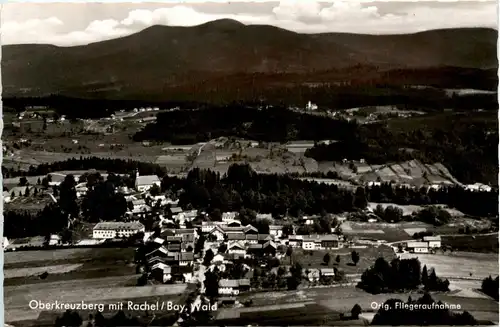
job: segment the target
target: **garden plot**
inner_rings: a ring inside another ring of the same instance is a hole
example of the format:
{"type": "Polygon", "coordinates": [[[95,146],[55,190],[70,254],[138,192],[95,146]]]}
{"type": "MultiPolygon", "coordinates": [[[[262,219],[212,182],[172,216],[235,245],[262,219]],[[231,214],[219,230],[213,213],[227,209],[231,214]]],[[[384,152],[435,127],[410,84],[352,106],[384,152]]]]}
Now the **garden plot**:
{"type": "Polygon", "coordinates": [[[4,277],[5,279],[9,278],[24,277],[34,276],[39,275],[45,272],[52,274],[60,274],[69,272],[79,268],[84,264],[70,264],[66,265],[62,265],[46,266],[29,268],[7,269],[4,270],[4,277]]]}

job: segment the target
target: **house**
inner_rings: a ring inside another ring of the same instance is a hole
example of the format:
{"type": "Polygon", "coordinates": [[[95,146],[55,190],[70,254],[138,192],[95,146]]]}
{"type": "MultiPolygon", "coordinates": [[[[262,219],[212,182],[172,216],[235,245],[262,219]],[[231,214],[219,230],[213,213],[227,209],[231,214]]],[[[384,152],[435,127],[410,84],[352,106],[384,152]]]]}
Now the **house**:
{"type": "Polygon", "coordinates": [[[218,254],[214,256],[211,262],[213,264],[223,263],[225,260],[224,256],[220,254],[218,254]]]}
{"type": "Polygon", "coordinates": [[[261,219],[270,220],[268,221],[273,221],[273,219],[272,214],[268,213],[269,214],[257,214],[256,217],[257,220],[261,219]]]}
{"type": "Polygon", "coordinates": [[[334,268],[321,268],[320,271],[320,275],[326,277],[334,277],[335,275],[335,273],[334,268]]]}
{"type": "Polygon", "coordinates": [[[10,243],[7,237],[3,237],[3,248],[4,250],[7,249],[10,244],[10,243]]]}
{"type": "Polygon", "coordinates": [[[176,229],[175,231],[175,235],[181,237],[183,243],[193,243],[196,241],[197,237],[197,233],[195,229],[176,229]]]}
{"type": "Polygon", "coordinates": [[[407,249],[409,252],[416,253],[428,253],[429,251],[429,243],[427,242],[408,242],[407,245],[407,249]]]}
{"type": "Polygon", "coordinates": [[[242,232],[231,232],[226,234],[228,242],[229,241],[241,241],[246,239],[245,234],[242,232]]]}
{"type": "Polygon", "coordinates": [[[290,235],[288,239],[288,245],[292,247],[302,247],[303,240],[303,236],[301,235],[290,235]]]}
{"type": "Polygon", "coordinates": [[[170,210],[172,214],[173,215],[177,215],[181,213],[182,213],[182,208],[180,207],[171,207],[170,210]]]}
{"type": "Polygon", "coordinates": [[[428,242],[429,248],[441,248],[441,236],[424,236],[423,239],[424,242],[428,242]]]}
{"type": "Polygon", "coordinates": [[[302,223],[305,225],[313,225],[316,220],[317,220],[318,216],[303,216],[302,219],[302,223]]]}
{"type": "Polygon", "coordinates": [[[139,176],[137,172],[137,174],[135,184],[135,189],[140,192],[143,192],[148,190],[152,188],[154,186],[152,185],[157,185],[159,187],[161,186],[161,182],[158,176],[156,175],[151,175],[139,176]]]}
{"type": "Polygon", "coordinates": [[[245,234],[245,239],[248,245],[249,244],[258,244],[258,235],[254,234],[247,234],[246,236],[245,234]]]}
{"type": "Polygon", "coordinates": [[[243,230],[244,234],[258,234],[258,229],[252,226],[252,225],[249,225],[245,226],[243,230]]]}
{"type": "Polygon", "coordinates": [[[246,291],[250,289],[250,281],[247,279],[221,279],[219,282],[219,294],[222,295],[237,295],[241,292],[246,291]]]}
{"type": "Polygon", "coordinates": [[[11,200],[11,194],[9,192],[5,191],[3,191],[3,199],[4,203],[9,203],[11,200]]]}
{"type": "Polygon", "coordinates": [[[231,221],[227,221],[227,226],[230,227],[241,227],[242,225],[240,221],[238,220],[229,220],[231,221]]]}
{"type": "Polygon", "coordinates": [[[251,244],[248,246],[247,253],[251,255],[260,256],[268,255],[275,256],[277,248],[277,247],[276,243],[272,241],[269,241],[263,244],[251,244]]]}
{"type": "Polygon", "coordinates": [[[277,238],[281,238],[283,235],[283,226],[281,225],[270,225],[269,228],[269,233],[275,237],[277,238]]]}
{"type": "Polygon", "coordinates": [[[317,238],[305,237],[302,242],[302,248],[305,250],[315,250],[316,248],[316,244],[317,238]]]}
{"type": "Polygon", "coordinates": [[[311,269],[303,268],[303,274],[307,279],[310,282],[318,282],[320,277],[320,270],[315,268],[311,269]]]}
{"type": "Polygon", "coordinates": [[[266,243],[266,242],[274,240],[272,236],[268,234],[260,234],[256,235],[258,236],[258,243],[266,243]]]}
{"type": "Polygon", "coordinates": [[[194,254],[191,252],[182,252],[180,255],[179,261],[179,265],[182,266],[189,266],[193,264],[194,258],[194,254]]]}
{"type": "MultiPolygon", "coordinates": [[[[225,234],[222,228],[221,227],[216,225],[210,232],[209,234],[215,236],[216,240],[220,242],[224,240],[225,236],[225,234]]],[[[203,226],[202,227],[203,229],[203,226]]]]}
{"type": "Polygon", "coordinates": [[[59,235],[53,234],[51,235],[50,236],[49,245],[51,246],[59,244],[61,241],[59,235]]]}
{"type": "Polygon", "coordinates": [[[172,268],[169,266],[161,262],[157,262],[159,263],[154,264],[151,269],[151,275],[157,280],[161,282],[165,283],[171,280],[172,276],[172,268]]]}
{"type": "Polygon", "coordinates": [[[128,237],[137,233],[146,231],[143,224],[138,222],[102,222],[95,225],[93,229],[93,239],[111,239],[119,237],[128,237]]]}
{"type": "Polygon", "coordinates": [[[236,218],[238,214],[237,212],[224,212],[222,215],[222,221],[228,222],[231,221],[236,220],[236,218]]]}
{"type": "Polygon", "coordinates": [[[246,254],[246,250],[245,245],[240,242],[232,242],[232,243],[228,245],[228,250],[226,251],[230,254],[239,254],[243,255],[246,254]]]}
{"type": "Polygon", "coordinates": [[[167,236],[166,242],[167,240],[167,250],[170,252],[181,252],[182,237],[178,236],[167,236]]]}
{"type": "Polygon", "coordinates": [[[339,239],[338,235],[324,235],[320,237],[320,243],[318,248],[321,249],[338,249],[339,247],[339,239]]]}

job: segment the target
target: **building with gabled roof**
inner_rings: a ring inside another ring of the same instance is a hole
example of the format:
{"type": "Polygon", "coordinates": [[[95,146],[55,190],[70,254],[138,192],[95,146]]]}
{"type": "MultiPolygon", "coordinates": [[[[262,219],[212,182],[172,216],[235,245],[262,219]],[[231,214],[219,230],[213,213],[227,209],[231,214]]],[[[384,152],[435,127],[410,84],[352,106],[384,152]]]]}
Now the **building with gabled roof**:
{"type": "Polygon", "coordinates": [[[93,229],[93,239],[113,239],[119,237],[129,237],[140,232],[144,232],[145,228],[143,224],[139,222],[102,222],[95,225],[93,229]]]}
{"type": "Polygon", "coordinates": [[[143,192],[148,190],[152,188],[154,186],[152,185],[157,185],[159,187],[161,186],[161,182],[158,176],[156,175],[147,175],[143,176],[136,176],[135,185],[135,189],[140,192],[143,192]]]}

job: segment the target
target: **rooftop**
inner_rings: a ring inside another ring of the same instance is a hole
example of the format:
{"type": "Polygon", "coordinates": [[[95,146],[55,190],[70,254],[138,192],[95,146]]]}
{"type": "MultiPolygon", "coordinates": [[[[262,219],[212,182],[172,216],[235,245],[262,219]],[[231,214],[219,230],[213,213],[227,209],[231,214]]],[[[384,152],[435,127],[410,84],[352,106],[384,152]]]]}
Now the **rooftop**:
{"type": "Polygon", "coordinates": [[[156,183],[160,183],[160,180],[158,176],[156,175],[147,175],[143,176],[137,176],[135,184],[138,185],[150,185],[156,183]]]}
{"type": "Polygon", "coordinates": [[[144,225],[142,223],[136,222],[102,222],[97,224],[96,224],[93,229],[96,230],[139,230],[144,229],[144,225]]]}

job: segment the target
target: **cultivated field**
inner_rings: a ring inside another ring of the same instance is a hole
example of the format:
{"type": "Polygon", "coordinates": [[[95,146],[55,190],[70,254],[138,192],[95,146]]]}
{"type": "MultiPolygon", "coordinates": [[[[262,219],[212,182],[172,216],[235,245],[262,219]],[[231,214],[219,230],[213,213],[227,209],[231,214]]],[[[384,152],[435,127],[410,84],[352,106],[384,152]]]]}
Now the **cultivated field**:
{"type": "Polygon", "coordinates": [[[399,254],[401,258],[414,257],[418,257],[422,265],[427,265],[427,269],[434,268],[438,276],[443,278],[472,280],[477,281],[478,288],[480,288],[481,281],[490,275],[497,276],[499,268],[498,261],[498,255],[494,254],[489,254],[454,252],[455,253],[437,254],[411,254],[409,253],[399,254]]]}
{"type": "MultiPolygon", "coordinates": [[[[368,267],[372,266],[377,258],[382,257],[389,261],[393,259],[396,255],[391,247],[382,245],[378,247],[371,247],[356,249],[360,256],[360,260],[355,267],[352,263],[351,254],[353,249],[342,248],[338,250],[320,251],[314,251],[294,250],[292,257],[292,262],[299,262],[303,268],[318,268],[335,267],[343,271],[347,274],[359,274],[365,271],[368,267]],[[331,260],[328,266],[325,265],[323,259],[326,253],[329,253],[331,260]],[[338,265],[335,260],[337,255],[342,259],[338,265]]],[[[284,257],[282,260],[282,264],[289,265],[290,261],[290,257],[284,257]]]]}
{"type": "Polygon", "coordinates": [[[81,264],[71,264],[67,265],[63,265],[45,266],[29,268],[24,268],[4,269],[4,278],[6,279],[10,278],[23,277],[36,276],[46,272],[50,274],[61,274],[70,272],[79,268],[83,265],[81,264]]]}
{"type": "MultiPolygon", "coordinates": [[[[305,289],[294,291],[271,292],[252,294],[244,294],[239,296],[239,301],[243,302],[249,299],[253,300],[253,306],[260,306],[259,315],[267,315],[266,308],[273,306],[276,308],[283,307],[285,313],[287,308],[295,303],[299,308],[307,306],[308,312],[301,313],[313,316],[317,315],[320,317],[324,315],[325,309],[329,311],[332,318],[338,317],[337,313],[348,313],[355,304],[359,304],[365,313],[375,312],[371,306],[373,302],[381,304],[390,299],[399,299],[406,301],[410,295],[413,298],[419,298],[423,294],[415,293],[403,293],[397,294],[393,293],[373,295],[351,286],[341,286],[337,287],[305,289]],[[309,304],[315,302],[315,306],[309,304]]],[[[498,320],[498,303],[490,299],[482,298],[468,298],[455,296],[447,294],[432,294],[433,299],[449,304],[459,304],[462,310],[467,310],[477,318],[497,322],[498,320]]],[[[278,318],[282,310],[269,313],[274,317],[278,318]]],[[[315,324],[322,324],[320,321],[315,324]]]]}
{"type": "Polygon", "coordinates": [[[186,285],[154,285],[139,287],[135,286],[139,275],[135,275],[135,266],[133,262],[134,248],[94,248],[92,249],[68,249],[44,251],[22,251],[5,253],[4,302],[7,322],[31,319],[36,319],[42,311],[32,310],[27,306],[30,300],[38,300],[49,302],[57,301],[66,302],[79,302],[84,301],[90,303],[116,302],[121,300],[150,299],[168,296],[177,297],[184,292],[186,285]],[[47,270],[50,274],[43,280],[34,275],[39,274],[47,270]]]}
{"type": "Polygon", "coordinates": [[[8,252],[4,253],[4,268],[7,268],[11,264],[39,262],[47,263],[47,261],[62,260],[85,258],[86,257],[90,258],[89,254],[94,251],[91,249],[85,249],[74,248],[70,249],[65,249],[49,251],[22,251],[8,252]]]}

